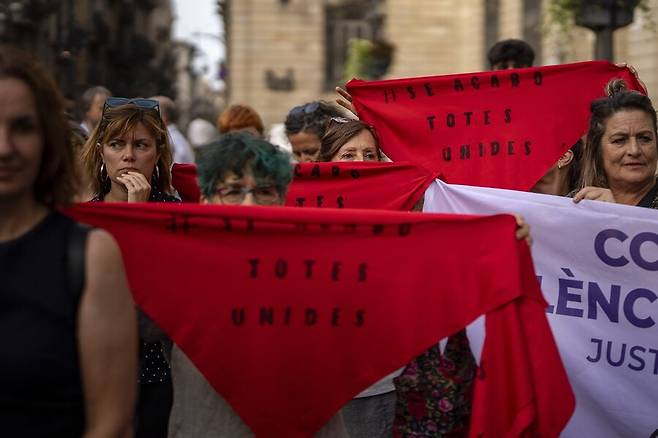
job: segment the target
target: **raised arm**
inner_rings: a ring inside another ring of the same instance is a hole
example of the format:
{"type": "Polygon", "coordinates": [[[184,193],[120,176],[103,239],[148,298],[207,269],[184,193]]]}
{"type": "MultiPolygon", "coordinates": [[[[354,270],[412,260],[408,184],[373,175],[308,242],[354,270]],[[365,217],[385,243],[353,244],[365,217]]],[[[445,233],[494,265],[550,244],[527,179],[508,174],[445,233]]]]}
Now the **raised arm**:
{"type": "Polygon", "coordinates": [[[78,321],[78,334],[82,381],[85,399],[86,421],[85,438],[108,437],[132,437],[132,423],[135,406],[137,382],[138,353],[137,326],[135,307],[128,287],[120,251],[114,239],[107,233],[101,230],[95,230],[90,233],[87,244],[86,263],[86,286],[80,303],[78,321]]]}

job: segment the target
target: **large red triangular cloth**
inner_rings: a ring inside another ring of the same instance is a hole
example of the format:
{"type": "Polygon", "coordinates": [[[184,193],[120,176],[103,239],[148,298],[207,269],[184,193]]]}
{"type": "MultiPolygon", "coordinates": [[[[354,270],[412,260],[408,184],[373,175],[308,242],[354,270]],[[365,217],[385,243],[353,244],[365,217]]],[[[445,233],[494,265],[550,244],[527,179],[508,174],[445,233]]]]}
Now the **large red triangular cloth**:
{"type": "Polygon", "coordinates": [[[487,314],[487,332],[482,359],[483,366],[474,406],[472,436],[518,436],[529,431],[542,436],[557,436],[574,409],[574,398],[545,317],[546,304],[539,290],[526,244],[514,238],[515,220],[509,216],[475,217],[358,210],[309,209],[153,204],[107,204],[77,204],[68,212],[77,219],[110,230],[121,247],[135,300],[178,344],[209,381],[259,437],[309,437],[358,392],[403,365],[441,339],[460,330],[480,315],[487,314]]]}
{"type": "Polygon", "coordinates": [[[353,79],[346,85],[361,119],[375,125],[383,151],[394,161],[409,161],[440,173],[445,181],[450,183],[522,190],[529,190],[559,158],[571,146],[587,131],[590,102],[604,95],[604,86],[611,78],[624,78],[632,89],[645,91],[628,67],[619,67],[604,61],[588,62],[513,70],[367,82],[353,79]]]}
{"type": "MultiPolygon", "coordinates": [[[[331,163],[305,163],[295,165],[294,177],[287,194],[287,205],[301,207],[380,209],[410,211],[436,176],[424,168],[410,163],[333,162],[331,163]]],[[[185,202],[199,203],[200,191],[197,181],[196,165],[188,164],[174,164],[172,171],[172,183],[185,202]]]]}

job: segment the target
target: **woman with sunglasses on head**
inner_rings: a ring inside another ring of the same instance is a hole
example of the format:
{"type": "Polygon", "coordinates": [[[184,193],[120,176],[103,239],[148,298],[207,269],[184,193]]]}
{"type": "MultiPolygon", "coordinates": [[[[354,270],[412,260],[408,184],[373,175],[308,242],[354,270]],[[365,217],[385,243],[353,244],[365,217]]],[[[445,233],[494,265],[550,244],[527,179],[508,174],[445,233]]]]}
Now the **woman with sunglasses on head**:
{"type": "Polygon", "coordinates": [[[130,99],[110,97],[105,104],[101,121],[91,134],[85,146],[83,157],[86,173],[93,179],[92,188],[96,194],[94,201],[120,202],[179,202],[172,194],[170,169],[172,162],[171,146],[166,129],[160,117],[158,102],[150,99],[130,99]]]}
{"type": "Polygon", "coordinates": [[[58,211],[72,202],[77,190],[74,152],[69,143],[70,132],[63,112],[63,100],[54,82],[42,68],[26,54],[0,45],[0,301],[0,341],[3,351],[0,363],[0,416],[3,437],[122,437],[131,435],[136,390],[137,338],[134,305],[128,287],[120,251],[113,237],[99,229],[89,230],[58,211]]]}
{"type": "Polygon", "coordinates": [[[285,121],[285,128],[287,137],[291,144],[294,157],[300,163],[317,161],[321,140],[325,133],[329,120],[333,117],[341,117],[342,115],[339,109],[328,103],[320,101],[314,101],[293,108],[288,114],[285,121]]]}
{"type": "MultiPolygon", "coordinates": [[[[111,97],[106,100],[100,123],[94,130],[84,147],[83,161],[95,195],[91,202],[181,202],[171,193],[171,174],[172,154],[166,128],[160,117],[158,102],[150,99],[131,99],[111,97]]],[[[140,391],[138,399],[136,418],[136,436],[147,438],[166,437],[168,421],[173,397],[170,368],[165,356],[171,345],[166,335],[143,313],[139,311],[140,353],[140,391]]]]}

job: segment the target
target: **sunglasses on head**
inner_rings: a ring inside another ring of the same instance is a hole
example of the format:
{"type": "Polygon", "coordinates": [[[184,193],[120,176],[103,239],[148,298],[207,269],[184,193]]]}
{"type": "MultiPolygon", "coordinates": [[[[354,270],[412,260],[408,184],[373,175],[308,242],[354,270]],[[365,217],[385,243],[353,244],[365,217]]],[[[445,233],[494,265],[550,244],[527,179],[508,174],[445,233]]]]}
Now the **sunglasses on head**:
{"type": "Polygon", "coordinates": [[[304,105],[296,106],[289,112],[289,116],[298,117],[298,116],[312,114],[320,108],[320,104],[317,102],[311,102],[304,105]]]}
{"type": "Polygon", "coordinates": [[[331,123],[337,123],[341,124],[348,123],[352,121],[354,121],[354,119],[350,119],[343,117],[332,117],[330,120],[331,123]]]}
{"type": "Polygon", "coordinates": [[[107,109],[112,108],[118,107],[124,105],[132,104],[139,108],[146,110],[155,110],[159,115],[160,111],[159,102],[153,99],[137,98],[132,99],[120,97],[108,97],[104,103],[103,112],[103,117],[107,109]]]}

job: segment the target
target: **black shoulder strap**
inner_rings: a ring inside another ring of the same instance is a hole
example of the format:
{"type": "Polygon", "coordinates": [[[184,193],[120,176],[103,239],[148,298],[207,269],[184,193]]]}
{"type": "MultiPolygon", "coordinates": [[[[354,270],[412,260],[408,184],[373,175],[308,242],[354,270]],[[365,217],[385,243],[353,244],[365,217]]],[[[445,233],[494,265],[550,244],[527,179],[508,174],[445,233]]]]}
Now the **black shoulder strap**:
{"type": "Polygon", "coordinates": [[[67,273],[70,290],[76,301],[79,301],[85,286],[85,266],[86,244],[87,237],[89,232],[92,228],[87,225],[75,222],[69,232],[67,246],[67,273]]]}

